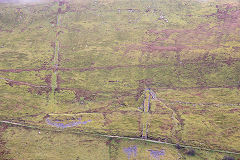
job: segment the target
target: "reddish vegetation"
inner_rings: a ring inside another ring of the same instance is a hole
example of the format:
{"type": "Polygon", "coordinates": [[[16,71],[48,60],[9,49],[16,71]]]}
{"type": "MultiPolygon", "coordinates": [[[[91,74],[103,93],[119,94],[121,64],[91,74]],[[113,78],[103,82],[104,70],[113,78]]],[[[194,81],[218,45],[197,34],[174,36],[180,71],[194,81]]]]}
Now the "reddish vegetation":
{"type": "Polygon", "coordinates": [[[152,29],[148,30],[145,34],[152,36],[153,34],[157,38],[153,41],[148,42],[144,42],[141,44],[134,44],[128,45],[125,49],[125,54],[132,50],[140,50],[144,52],[155,52],[176,51],[180,51],[184,49],[188,50],[197,49],[209,49],[218,47],[219,44],[216,44],[217,41],[219,43],[223,33],[234,33],[238,27],[240,29],[240,10],[236,7],[229,4],[227,5],[217,6],[217,13],[209,15],[206,15],[206,17],[214,16],[218,18],[219,21],[223,21],[223,23],[218,23],[220,24],[210,28],[209,24],[201,24],[193,29],[168,29],[157,31],[159,30],[152,29]],[[213,43],[202,46],[199,46],[199,42],[206,41],[210,36],[214,36],[216,40],[213,43]],[[164,44],[166,40],[174,40],[176,44],[167,44],[169,45],[164,44]],[[169,36],[174,35],[174,38],[169,36]]]}
{"type": "Polygon", "coordinates": [[[60,66],[60,62],[62,61],[62,56],[59,51],[58,56],[58,66],[60,66]]]}
{"type": "Polygon", "coordinates": [[[109,106],[104,106],[106,107],[102,107],[94,109],[90,109],[85,112],[86,113],[104,113],[102,114],[106,113],[111,114],[113,112],[110,108],[109,110],[109,106]]]}
{"type": "Polygon", "coordinates": [[[13,87],[13,85],[23,85],[32,87],[41,88],[48,87],[44,85],[37,85],[26,82],[21,81],[17,81],[5,78],[0,78],[6,80],[8,85],[11,85],[9,86],[13,87]]]}
{"type": "Polygon", "coordinates": [[[201,65],[205,65],[212,66],[218,65],[220,63],[224,63],[228,65],[230,65],[234,63],[235,62],[239,62],[240,60],[240,58],[234,58],[230,57],[227,59],[215,59],[215,56],[213,55],[209,55],[208,57],[202,56],[204,57],[200,57],[190,60],[183,60],[180,62],[184,65],[185,64],[197,64],[201,63],[201,65]]]}
{"type": "Polygon", "coordinates": [[[44,79],[47,84],[48,87],[51,87],[51,79],[52,75],[50,74],[46,75],[46,77],[44,79]]]}
{"type": "Polygon", "coordinates": [[[90,91],[82,89],[75,89],[73,90],[74,92],[76,101],[79,102],[81,101],[81,97],[84,97],[84,100],[90,101],[95,99],[96,95],[96,93],[93,93],[90,91]]]}
{"type": "Polygon", "coordinates": [[[28,88],[28,92],[32,94],[37,93],[35,94],[42,95],[44,93],[49,94],[51,92],[51,88],[50,87],[46,87],[42,88],[30,87],[32,88],[28,88]]]}
{"type": "Polygon", "coordinates": [[[51,47],[55,50],[56,45],[55,42],[51,42],[51,47]]]}
{"type": "Polygon", "coordinates": [[[234,85],[224,86],[211,86],[205,85],[207,86],[203,86],[189,87],[166,87],[152,88],[150,89],[156,89],[154,90],[161,89],[166,89],[181,90],[196,89],[203,89],[218,88],[228,88],[232,89],[238,87],[238,85],[234,85]]]}
{"type": "Polygon", "coordinates": [[[61,14],[61,10],[62,12],[61,8],[58,8],[58,14],[61,14]]]}
{"type": "Polygon", "coordinates": [[[8,29],[4,30],[3,31],[0,27],[0,32],[6,32],[10,33],[14,31],[12,30],[6,30],[8,29]]]}
{"type": "Polygon", "coordinates": [[[59,2],[58,14],[63,14],[67,12],[71,11],[71,9],[68,2],[64,0],[57,1],[59,2]],[[65,10],[61,10],[63,9],[59,7],[64,6],[65,4],[66,8],[65,10]]]}
{"type": "Polygon", "coordinates": [[[102,114],[104,118],[104,125],[106,126],[110,124],[111,122],[112,124],[112,120],[108,118],[107,117],[106,115],[108,114],[104,112],[103,114],[102,112],[102,114]]]}
{"type": "Polygon", "coordinates": [[[235,113],[236,111],[236,113],[240,113],[240,109],[236,108],[230,110],[227,112],[231,113],[235,113]]]}
{"type": "Polygon", "coordinates": [[[206,115],[208,113],[206,112],[210,112],[208,110],[204,109],[198,109],[200,110],[196,110],[192,111],[193,114],[206,115]]]}
{"type": "MultiPolygon", "coordinates": [[[[0,126],[0,155],[2,159],[3,157],[3,159],[7,157],[9,154],[9,152],[5,146],[6,142],[2,139],[3,132],[9,127],[5,124],[1,123],[0,126]]],[[[13,159],[8,159],[11,160],[13,159]]]]}
{"type": "Polygon", "coordinates": [[[185,106],[180,105],[176,105],[174,109],[176,110],[174,111],[178,111],[179,113],[179,111],[188,110],[190,109],[191,111],[191,107],[189,106],[183,105],[185,106]]]}
{"type": "MultiPolygon", "coordinates": [[[[137,45],[133,44],[126,47],[125,52],[125,54],[132,50],[141,50],[143,52],[151,52],[149,53],[156,52],[173,51],[180,51],[185,48],[187,48],[186,46],[182,45],[178,45],[166,46],[162,46],[160,45],[156,42],[144,42],[140,45],[137,45]]],[[[158,38],[157,41],[161,41],[163,40],[158,38]]]]}
{"type": "Polygon", "coordinates": [[[80,68],[58,68],[59,71],[75,71],[73,70],[77,71],[82,72],[88,71],[101,70],[111,70],[119,68],[126,68],[135,67],[150,68],[156,68],[162,66],[168,65],[169,64],[165,64],[161,63],[163,64],[157,64],[141,65],[143,64],[137,65],[122,65],[110,66],[100,67],[96,67],[80,68]]]}
{"type": "MultiPolygon", "coordinates": [[[[220,6],[216,5],[217,11],[218,12],[210,15],[206,15],[206,17],[212,17],[212,16],[217,18],[220,22],[224,22],[220,25],[215,27],[216,31],[220,32],[223,31],[225,33],[234,33],[234,31],[240,27],[240,11],[237,6],[235,6],[231,4],[227,4],[220,6]]],[[[220,38],[222,37],[220,34],[220,38]]]]}
{"type": "Polygon", "coordinates": [[[4,132],[8,127],[7,124],[1,123],[0,126],[0,133],[4,132]]]}
{"type": "Polygon", "coordinates": [[[59,6],[63,6],[65,2],[66,1],[59,0],[61,1],[57,1],[59,2],[59,6]]]}
{"type": "Polygon", "coordinates": [[[138,87],[139,86],[137,89],[137,93],[135,97],[136,100],[138,100],[143,93],[143,92],[146,88],[146,87],[150,86],[153,82],[153,80],[151,79],[143,79],[138,81],[139,83],[138,87]]]}
{"type": "Polygon", "coordinates": [[[51,91],[51,87],[50,86],[42,85],[37,85],[26,82],[21,81],[17,81],[5,78],[0,78],[6,80],[7,83],[6,84],[10,85],[12,87],[15,85],[19,86],[22,85],[31,87],[29,89],[28,87],[28,92],[29,92],[33,94],[34,93],[38,93],[36,94],[42,95],[45,91],[45,93],[49,93],[51,91]]]}
{"type": "Polygon", "coordinates": [[[209,15],[211,16],[215,16],[220,20],[232,22],[235,22],[233,23],[237,22],[238,18],[240,18],[240,11],[237,7],[232,5],[233,4],[226,4],[222,6],[217,5],[216,7],[217,9],[217,13],[215,14],[209,15]]]}
{"type": "Polygon", "coordinates": [[[52,68],[48,68],[42,67],[44,68],[40,68],[28,69],[0,69],[0,72],[7,72],[18,73],[28,71],[26,72],[35,71],[39,71],[48,70],[52,70],[52,68]]]}
{"type": "Polygon", "coordinates": [[[50,63],[50,62],[44,61],[41,66],[40,68],[49,68],[47,67],[50,63]]]}
{"type": "MultiPolygon", "coordinates": [[[[217,6],[217,13],[210,15],[205,16],[207,17],[216,16],[219,21],[223,21],[224,23],[215,26],[211,28],[208,24],[202,24],[193,29],[167,29],[159,31],[152,29],[146,32],[147,35],[153,35],[157,38],[153,41],[147,42],[143,42],[140,44],[131,44],[125,48],[125,54],[132,50],[139,50],[143,52],[153,53],[162,53],[172,51],[177,52],[176,60],[183,65],[188,64],[198,64],[210,66],[211,65],[218,65],[214,62],[221,62],[230,65],[237,61],[240,61],[240,58],[231,58],[220,60],[216,60],[216,56],[205,54],[204,56],[196,58],[192,60],[180,60],[179,52],[185,49],[188,50],[199,48],[205,49],[209,49],[218,46],[213,44],[202,46],[195,45],[211,36],[215,36],[216,35],[221,37],[223,34],[218,32],[224,31],[231,32],[240,26],[240,10],[237,10],[234,6],[230,5],[226,5],[222,6],[217,6]],[[168,40],[171,38],[175,43],[166,45],[163,41],[168,40]]],[[[1,69],[0,72],[9,72],[18,73],[26,71],[56,70],[63,71],[71,71],[75,70],[80,72],[98,70],[110,70],[118,68],[140,67],[145,68],[155,68],[168,65],[169,64],[131,65],[122,65],[99,67],[77,68],[61,68],[55,67],[47,68],[46,65],[48,64],[43,64],[43,67],[34,69],[1,69]]],[[[10,86],[17,85],[24,85],[32,87],[28,89],[30,93],[37,92],[37,94],[48,93],[51,91],[51,75],[47,75],[44,79],[47,84],[46,86],[38,86],[30,83],[5,79],[10,86]]],[[[60,83],[63,81],[59,75],[57,75],[57,87],[56,91],[65,90],[70,90],[74,92],[76,100],[80,102],[80,97],[84,97],[85,100],[94,100],[96,95],[97,94],[90,91],[79,89],[64,88],[60,88],[60,83]]],[[[179,89],[183,90],[188,89],[193,89],[224,88],[231,88],[238,87],[238,85],[234,86],[207,86],[202,79],[202,77],[198,77],[199,79],[198,83],[199,87],[166,87],[166,89],[179,89]]],[[[141,96],[144,89],[152,84],[153,84],[153,80],[149,79],[139,80],[139,88],[138,86],[137,91],[136,100],[141,96]]],[[[59,1],[59,6],[67,5],[67,2],[63,1],[59,1]]],[[[57,15],[65,12],[59,7],[57,15]]],[[[62,61],[60,53],[58,56],[58,62],[62,61]]],[[[51,47],[55,48],[55,42],[51,42],[51,47]]],[[[60,31],[56,33],[57,37],[63,31],[60,31]]],[[[130,94],[125,92],[122,96],[127,96],[130,94]]],[[[234,50],[238,51],[240,47],[235,47],[234,50]]],[[[118,98],[117,93],[112,98],[118,98]]],[[[53,55],[50,61],[54,60],[54,55],[53,55]]],[[[201,69],[197,70],[202,73],[201,69]]],[[[121,101],[119,98],[119,104],[121,101]]]]}
{"type": "Polygon", "coordinates": [[[170,51],[180,51],[185,48],[187,47],[183,46],[161,46],[155,45],[151,43],[146,43],[146,47],[145,45],[141,50],[144,52],[155,52],[170,51]]]}
{"type": "Polygon", "coordinates": [[[59,76],[61,75],[57,74],[57,86],[56,91],[60,92],[61,89],[60,84],[64,82],[66,82],[59,76]]]}
{"type": "Polygon", "coordinates": [[[65,33],[62,31],[60,31],[56,33],[56,37],[58,37],[61,33],[65,33]]]}
{"type": "MultiPolygon", "coordinates": [[[[141,64],[137,65],[119,65],[113,66],[97,67],[79,68],[57,68],[57,70],[62,71],[77,71],[81,72],[99,70],[110,70],[120,68],[141,67],[139,68],[157,68],[161,66],[168,66],[169,64],[164,63],[161,63],[157,64],[153,64],[145,65],[141,64]]],[[[239,62],[240,60],[240,58],[234,58],[230,57],[227,59],[215,59],[214,55],[208,55],[211,57],[204,57],[206,56],[196,58],[191,60],[181,60],[181,64],[197,64],[201,63],[202,65],[206,64],[207,65],[215,65],[215,63],[225,63],[229,65],[233,64],[235,62],[239,62]]],[[[54,70],[54,68],[52,67],[48,67],[43,66],[42,68],[24,69],[0,69],[0,72],[8,72],[17,73],[24,72],[37,71],[50,70],[54,70]]],[[[58,59],[59,61],[61,60],[61,56],[60,54],[58,59]]],[[[52,58],[51,61],[53,58],[52,56],[52,58]]]]}

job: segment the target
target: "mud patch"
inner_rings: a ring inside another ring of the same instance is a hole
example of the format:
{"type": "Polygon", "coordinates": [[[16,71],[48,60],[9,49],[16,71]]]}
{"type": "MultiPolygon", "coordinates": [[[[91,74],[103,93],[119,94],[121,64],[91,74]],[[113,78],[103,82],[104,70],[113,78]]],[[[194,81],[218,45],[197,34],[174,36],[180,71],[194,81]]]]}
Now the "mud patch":
{"type": "Polygon", "coordinates": [[[32,94],[43,95],[43,94],[47,94],[47,95],[52,91],[51,87],[45,87],[41,88],[37,87],[38,88],[34,87],[31,87],[33,88],[28,88],[28,92],[32,94]]]}
{"type": "Polygon", "coordinates": [[[76,101],[79,102],[81,102],[83,100],[91,101],[95,99],[96,95],[96,94],[91,92],[91,91],[80,89],[75,89],[74,92],[76,101]],[[85,99],[82,99],[83,98],[85,99]]]}

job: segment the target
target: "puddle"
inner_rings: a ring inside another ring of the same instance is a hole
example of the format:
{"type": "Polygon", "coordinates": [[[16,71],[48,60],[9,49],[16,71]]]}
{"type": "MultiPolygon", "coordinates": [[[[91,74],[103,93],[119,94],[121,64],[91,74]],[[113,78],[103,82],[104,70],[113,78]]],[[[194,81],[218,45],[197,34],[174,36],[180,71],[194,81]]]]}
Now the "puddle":
{"type": "MultiPolygon", "coordinates": [[[[148,143],[133,140],[109,138],[89,135],[64,133],[65,132],[55,132],[43,130],[34,129],[11,125],[7,125],[7,126],[0,122],[0,135],[1,133],[0,141],[4,142],[2,148],[5,153],[9,152],[7,159],[60,159],[75,160],[79,159],[106,160],[124,160],[128,159],[135,160],[151,160],[167,159],[165,160],[174,159],[178,159],[184,156],[182,153],[178,153],[178,149],[173,146],[160,144],[148,143]]],[[[195,159],[208,159],[210,156],[213,159],[217,159],[225,157],[225,153],[212,152],[196,150],[195,159]]],[[[59,121],[51,120],[50,123],[64,122],[64,120],[59,121]]],[[[236,159],[240,158],[240,157],[236,155],[236,159]]],[[[3,154],[0,157],[4,159],[3,154]]],[[[74,121],[78,121],[77,119],[74,121]]]]}
{"type": "Polygon", "coordinates": [[[137,146],[130,146],[132,147],[124,148],[123,151],[127,154],[128,158],[129,159],[133,157],[136,157],[137,155],[137,146]]]}
{"type": "Polygon", "coordinates": [[[47,124],[55,127],[63,129],[66,128],[78,126],[78,125],[83,124],[85,125],[86,124],[89,122],[91,122],[91,120],[85,121],[81,121],[81,118],[78,119],[78,121],[76,121],[64,124],[65,123],[59,123],[58,119],[57,122],[55,122],[51,120],[48,118],[47,117],[46,122],[47,124]]]}
{"type": "Polygon", "coordinates": [[[165,155],[165,150],[150,150],[152,149],[148,150],[149,151],[151,156],[155,159],[157,160],[161,158],[160,157],[165,155]]]}

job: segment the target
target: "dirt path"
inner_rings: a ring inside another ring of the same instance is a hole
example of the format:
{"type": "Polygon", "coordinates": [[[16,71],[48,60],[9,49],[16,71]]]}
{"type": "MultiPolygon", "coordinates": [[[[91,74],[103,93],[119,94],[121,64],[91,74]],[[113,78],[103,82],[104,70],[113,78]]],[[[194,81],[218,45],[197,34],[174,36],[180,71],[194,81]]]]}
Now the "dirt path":
{"type": "Polygon", "coordinates": [[[29,68],[31,69],[0,69],[0,72],[8,72],[15,73],[28,72],[35,71],[37,72],[42,71],[51,70],[54,68],[31,68],[33,69],[29,68]]]}
{"type": "Polygon", "coordinates": [[[0,79],[2,79],[8,82],[6,83],[10,85],[10,86],[17,85],[23,85],[32,87],[37,88],[46,88],[49,86],[45,85],[37,85],[30,83],[21,81],[17,81],[6,78],[0,77],[0,79]]]}

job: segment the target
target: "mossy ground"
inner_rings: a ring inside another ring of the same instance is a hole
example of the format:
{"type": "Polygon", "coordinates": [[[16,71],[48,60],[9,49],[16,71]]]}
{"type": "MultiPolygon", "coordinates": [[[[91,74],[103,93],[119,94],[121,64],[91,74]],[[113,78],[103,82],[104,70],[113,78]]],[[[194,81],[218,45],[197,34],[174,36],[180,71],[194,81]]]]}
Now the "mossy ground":
{"type": "MultiPolygon", "coordinates": [[[[0,155],[6,159],[14,158],[12,159],[59,159],[82,160],[87,159],[92,160],[96,159],[113,160],[111,159],[117,160],[128,159],[128,154],[123,150],[130,147],[136,147],[136,157],[134,154],[130,154],[130,159],[137,159],[141,160],[146,159],[154,159],[153,154],[152,156],[149,150],[164,151],[164,155],[159,156],[160,159],[183,159],[187,160],[200,159],[221,160],[225,154],[221,154],[216,152],[210,152],[198,150],[195,150],[196,152],[195,156],[186,155],[187,149],[177,149],[173,146],[163,145],[146,142],[128,140],[111,138],[104,138],[89,136],[82,134],[73,134],[65,132],[56,132],[40,130],[36,130],[16,127],[10,126],[6,128],[5,125],[5,130],[2,136],[1,141],[2,143],[7,142],[5,145],[5,153],[0,155]]],[[[1,124],[1,127],[4,127],[4,124],[1,124]]]]}
{"type": "MultiPolygon", "coordinates": [[[[45,128],[58,129],[46,124],[46,116],[52,120],[60,119],[66,123],[77,117],[92,121],[86,124],[63,130],[78,131],[134,137],[142,137],[143,132],[148,132],[148,138],[158,140],[213,149],[227,150],[236,152],[240,151],[239,138],[240,131],[239,100],[240,47],[239,49],[240,13],[239,1],[213,1],[201,2],[196,0],[188,1],[157,0],[153,1],[140,0],[128,1],[90,1],[81,1],[46,2],[38,4],[0,4],[0,110],[1,120],[7,120],[45,128]],[[151,99],[151,105],[149,113],[143,113],[144,90],[149,88],[156,93],[156,99],[151,99]]],[[[99,140],[99,150],[95,147],[96,154],[89,155],[89,147],[83,148],[82,156],[78,154],[75,140],[78,136],[72,134],[73,138],[65,149],[61,141],[45,142],[49,137],[43,134],[39,135],[35,130],[27,131],[23,129],[11,127],[4,134],[4,139],[12,157],[20,159],[52,159],[64,159],[64,153],[74,159],[106,159],[109,155],[105,140],[99,140]],[[25,140],[29,149],[26,154],[17,156],[15,151],[22,148],[25,140]],[[31,137],[46,139],[34,145],[31,137]],[[50,151],[41,155],[44,147],[51,147],[50,151]],[[54,148],[56,144],[62,152],[55,154],[54,148]],[[27,132],[31,133],[27,138],[23,138],[27,132]],[[8,132],[20,132],[12,135],[8,132]]],[[[186,159],[221,159],[224,155],[213,152],[197,151],[196,157],[186,157],[186,159]]],[[[175,159],[184,153],[166,145],[166,158],[175,159]]],[[[141,143],[141,152],[136,159],[146,159],[148,144],[141,143]]],[[[113,149],[116,159],[127,159],[122,150],[118,151],[113,149]]],[[[67,139],[69,135],[48,133],[51,136],[67,139]]],[[[121,141],[118,148],[122,148],[127,143],[138,143],[121,141]]],[[[86,145],[94,146],[91,140],[86,145]]],[[[149,144],[152,148],[161,146],[149,144]]],[[[91,137],[82,137],[87,139],[98,139],[91,137]]],[[[116,146],[115,141],[110,143],[116,146]]]]}

